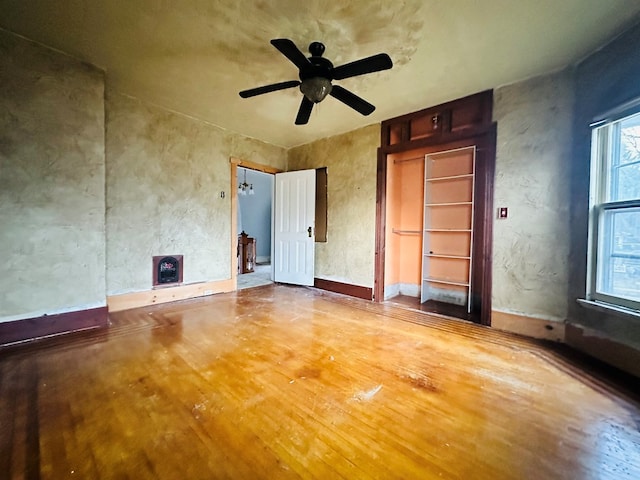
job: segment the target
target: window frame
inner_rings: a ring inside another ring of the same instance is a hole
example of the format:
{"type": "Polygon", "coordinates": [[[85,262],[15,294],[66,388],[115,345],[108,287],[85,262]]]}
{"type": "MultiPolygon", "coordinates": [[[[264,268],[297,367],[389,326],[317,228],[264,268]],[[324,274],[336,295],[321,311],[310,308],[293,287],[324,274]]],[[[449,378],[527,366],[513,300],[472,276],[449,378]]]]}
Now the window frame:
{"type": "Polygon", "coordinates": [[[611,186],[610,177],[616,168],[621,166],[612,162],[612,158],[620,153],[617,139],[621,122],[628,118],[640,113],[640,98],[612,112],[607,113],[591,124],[591,160],[589,200],[589,222],[587,272],[587,299],[592,301],[601,302],[636,311],[640,311],[640,301],[599,291],[598,279],[598,270],[603,250],[607,248],[601,238],[604,234],[606,217],[608,212],[627,212],[633,209],[640,209],[640,196],[630,200],[621,200],[612,201],[608,200],[611,186]]]}

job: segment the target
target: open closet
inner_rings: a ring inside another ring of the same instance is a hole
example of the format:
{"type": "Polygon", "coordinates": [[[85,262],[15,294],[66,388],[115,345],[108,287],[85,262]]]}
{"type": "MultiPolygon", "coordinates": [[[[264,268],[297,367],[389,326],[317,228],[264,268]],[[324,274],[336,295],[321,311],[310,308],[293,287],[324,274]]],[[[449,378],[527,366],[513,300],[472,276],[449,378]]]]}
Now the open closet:
{"type": "Polygon", "coordinates": [[[490,324],[492,202],[495,155],[495,125],[491,120],[492,92],[488,91],[383,122],[380,148],[378,152],[378,192],[375,288],[374,295],[375,301],[391,301],[429,312],[435,312],[484,324],[490,324]]]}

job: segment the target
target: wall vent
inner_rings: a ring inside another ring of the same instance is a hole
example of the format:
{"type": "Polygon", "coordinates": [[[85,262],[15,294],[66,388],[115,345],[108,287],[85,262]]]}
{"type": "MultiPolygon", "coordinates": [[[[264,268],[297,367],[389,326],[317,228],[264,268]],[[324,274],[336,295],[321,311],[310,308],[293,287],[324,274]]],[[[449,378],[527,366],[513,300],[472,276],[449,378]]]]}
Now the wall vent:
{"type": "Polygon", "coordinates": [[[183,255],[164,255],[162,256],[153,256],[153,287],[171,286],[183,283],[183,255]]]}

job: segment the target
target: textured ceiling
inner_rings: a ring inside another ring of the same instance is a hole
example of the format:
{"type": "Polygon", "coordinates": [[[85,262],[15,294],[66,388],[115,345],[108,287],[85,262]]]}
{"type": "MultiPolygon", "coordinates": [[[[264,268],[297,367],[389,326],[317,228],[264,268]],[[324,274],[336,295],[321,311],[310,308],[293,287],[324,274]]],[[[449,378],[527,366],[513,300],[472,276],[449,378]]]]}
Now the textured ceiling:
{"type": "Polygon", "coordinates": [[[121,92],[272,144],[289,147],[350,130],[466,95],[551,71],[576,62],[630,25],[640,12],[640,0],[390,0],[311,1],[289,0],[252,1],[238,0],[0,0],[0,26],[104,68],[111,86],[121,92]],[[291,38],[305,54],[309,43],[318,40],[326,44],[325,56],[337,65],[381,52],[389,53],[394,63],[393,69],[336,82],[377,106],[376,112],[366,118],[330,97],[315,107],[308,125],[294,126],[301,93],[295,88],[241,100],[239,90],[297,78],[297,69],[269,43],[270,38],[291,38]]]}

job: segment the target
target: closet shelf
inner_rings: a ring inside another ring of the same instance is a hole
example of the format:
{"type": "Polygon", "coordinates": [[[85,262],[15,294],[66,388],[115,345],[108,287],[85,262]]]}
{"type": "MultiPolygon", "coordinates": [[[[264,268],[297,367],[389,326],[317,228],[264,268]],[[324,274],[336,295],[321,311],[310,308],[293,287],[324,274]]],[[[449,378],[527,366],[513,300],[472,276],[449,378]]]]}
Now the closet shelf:
{"type": "Polygon", "coordinates": [[[470,174],[464,174],[449,176],[438,177],[428,178],[425,180],[428,182],[432,182],[445,181],[463,179],[469,178],[473,178],[473,173],[468,173],[470,174]]]}
{"type": "Polygon", "coordinates": [[[451,280],[435,278],[433,277],[427,277],[423,279],[423,282],[434,283],[444,284],[451,285],[466,287],[468,287],[469,283],[451,280]]]}
{"type": "Polygon", "coordinates": [[[426,155],[425,165],[423,213],[423,240],[421,286],[421,302],[432,300],[448,303],[466,303],[467,314],[471,312],[471,274],[473,250],[475,147],[465,147],[460,149],[426,155]]]}
{"type": "Polygon", "coordinates": [[[447,203],[427,203],[426,202],[425,207],[433,207],[452,206],[456,206],[467,205],[471,206],[473,202],[449,202],[447,203]]]}

